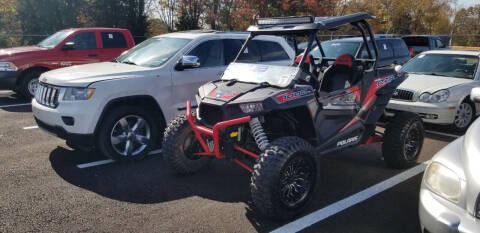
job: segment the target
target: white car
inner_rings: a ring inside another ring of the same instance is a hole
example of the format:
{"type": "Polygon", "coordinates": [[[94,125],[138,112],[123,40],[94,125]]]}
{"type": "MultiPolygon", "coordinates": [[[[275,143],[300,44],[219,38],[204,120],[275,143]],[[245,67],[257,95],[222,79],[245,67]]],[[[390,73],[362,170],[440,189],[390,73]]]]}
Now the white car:
{"type": "MultiPolygon", "coordinates": [[[[141,158],[157,146],[166,125],[180,111],[184,110],[188,99],[193,99],[200,85],[209,81],[217,79],[222,75],[227,66],[235,57],[249,34],[236,32],[191,31],[167,34],[149,39],[140,44],[118,57],[115,61],[70,67],[44,73],[40,78],[40,85],[32,102],[33,113],[39,127],[44,130],[66,140],[68,145],[74,148],[88,148],[95,147],[105,155],[117,159],[131,160],[141,158]]],[[[238,58],[244,62],[259,62],[273,64],[291,64],[295,53],[282,37],[264,36],[255,39],[247,46],[247,50],[238,58]]]]}
{"type": "MultiPolygon", "coordinates": [[[[421,226],[424,233],[433,232],[456,232],[469,233],[480,232],[480,145],[479,141],[480,133],[480,118],[469,127],[465,135],[455,140],[445,147],[434,156],[426,170],[421,184],[419,206],[419,214],[421,226]]],[[[472,100],[476,102],[480,102],[480,88],[474,88],[471,94],[472,100]]]]}
{"type": "Polygon", "coordinates": [[[407,63],[401,70],[409,74],[408,78],[398,87],[389,103],[387,107],[387,116],[395,113],[395,111],[409,111],[419,114],[425,122],[430,123],[444,125],[451,125],[455,130],[462,131],[466,130],[475,117],[480,113],[480,105],[472,102],[469,97],[470,92],[473,87],[480,86],[480,72],[478,72],[478,67],[480,51],[442,50],[435,50],[421,53],[407,63]]]}

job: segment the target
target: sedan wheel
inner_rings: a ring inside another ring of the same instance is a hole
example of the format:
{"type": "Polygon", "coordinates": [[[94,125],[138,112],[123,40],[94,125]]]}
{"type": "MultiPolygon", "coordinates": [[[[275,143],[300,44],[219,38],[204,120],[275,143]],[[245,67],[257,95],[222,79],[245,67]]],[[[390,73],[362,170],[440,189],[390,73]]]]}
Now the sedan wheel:
{"type": "Polygon", "coordinates": [[[460,130],[467,128],[473,119],[474,112],[471,104],[467,102],[462,102],[458,108],[457,113],[455,117],[454,123],[454,127],[460,130]]]}
{"type": "Polygon", "coordinates": [[[148,145],[151,138],[151,129],[149,125],[144,118],[136,115],[129,115],[124,117],[117,121],[112,129],[110,138],[111,144],[114,150],[121,155],[126,156],[135,156],[143,152],[148,145]]]}

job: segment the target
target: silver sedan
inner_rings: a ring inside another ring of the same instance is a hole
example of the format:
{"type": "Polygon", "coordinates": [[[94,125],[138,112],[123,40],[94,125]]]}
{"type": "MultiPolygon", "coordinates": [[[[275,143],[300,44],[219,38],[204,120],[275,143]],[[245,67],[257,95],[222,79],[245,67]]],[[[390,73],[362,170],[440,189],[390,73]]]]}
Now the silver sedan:
{"type": "MultiPolygon", "coordinates": [[[[464,136],[459,138],[445,147],[434,156],[426,170],[423,179],[420,192],[420,199],[419,210],[420,220],[423,232],[439,233],[448,232],[463,232],[476,233],[480,232],[480,119],[477,119],[470,127],[464,136]]],[[[473,88],[470,96],[472,100],[478,103],[480,102],[480,88],[473,88]]]]}

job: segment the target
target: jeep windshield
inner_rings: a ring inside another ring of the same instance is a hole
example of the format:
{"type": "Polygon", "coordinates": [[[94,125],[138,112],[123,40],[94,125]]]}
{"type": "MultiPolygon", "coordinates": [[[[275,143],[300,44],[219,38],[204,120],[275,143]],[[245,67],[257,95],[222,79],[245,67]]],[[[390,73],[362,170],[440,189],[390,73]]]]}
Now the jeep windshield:
{"type": "Polygon", "coordinates": [[[70,30],[68,31],[61,31],[57,32],[43,40],[39,43],[37,45],[38,47],[47,48],[53,48],[55,47],[67,37],[74,32],[70,30]]]}
{"type": "Polygon", "coordinates": [[[158,37],[149,39],[141,43],[133,48],[129,50],[124,54],[115,59],[116,62],[147,67],[158,67],[162,65],[178,52],[182,48],[191,41],[190,39],[167,37],[158,37]]]}
{"type": "Polygon", "coordinates": [[[285,87],[289,85],[297,75],[299,71],[299,67],[274,65],[260,64],[242,63],[234,62],[229,65],[222,76],[222,80],[235,80],[243,82],[252,83],[267,83],[272,86],[285,87]]]}

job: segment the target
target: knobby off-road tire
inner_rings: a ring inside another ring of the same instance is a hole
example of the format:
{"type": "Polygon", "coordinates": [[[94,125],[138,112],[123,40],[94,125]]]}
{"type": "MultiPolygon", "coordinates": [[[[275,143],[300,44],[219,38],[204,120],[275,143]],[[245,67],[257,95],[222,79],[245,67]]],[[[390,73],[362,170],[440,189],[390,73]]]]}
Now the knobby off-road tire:
{"type": "Polygon", "coordinates": [[[254,170],[251,180],[251,192],[254,208],[266,217],[276,220],[282,220],[289,219],[299,214],[305,207],[311,198],[315,185],[317,173],[317,167],[313,155],[313,148],[308,142],[298,137],[282,137],[273,141],[261,155],[258,163],[254,166],[254,170]]]}
{"type": "Polygon", "coordinates": [[[383,156],[387,165],[393,168],[401,169],[410,167],[416,164],[417,160],[422,148],[424,139],[424,132],[423,123],[420,117],[414,113],[406,112],[400,112],[386,126],[382,148],[383,156]]]}
{"type": "Polygon", "coordinates": [[[195,135],[187,120],[186,116],[183,114],[178,116],[170,122],[164,133],[163,144],[162,148],[164,157],[170,164],[178,174],[186,175],[194,173],[208,165],[210,158],[203,156],[194,155],[193,153],[202,152],[202,148],[195,136],[195,135]]]}

